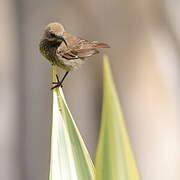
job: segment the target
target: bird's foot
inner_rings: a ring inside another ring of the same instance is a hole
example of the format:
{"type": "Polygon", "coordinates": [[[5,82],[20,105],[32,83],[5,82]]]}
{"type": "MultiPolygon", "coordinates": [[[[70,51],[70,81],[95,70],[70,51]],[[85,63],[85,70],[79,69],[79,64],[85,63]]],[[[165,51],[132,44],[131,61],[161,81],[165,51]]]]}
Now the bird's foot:
{"type": "Polygon", "coordinates": [[[63,87],[62,81],[60,81],[58,75],[56,73],[57,82],[53,82],[51,83],[56,85],[52,87],[51,90],[52,90],[59,87],[63,87]]]}

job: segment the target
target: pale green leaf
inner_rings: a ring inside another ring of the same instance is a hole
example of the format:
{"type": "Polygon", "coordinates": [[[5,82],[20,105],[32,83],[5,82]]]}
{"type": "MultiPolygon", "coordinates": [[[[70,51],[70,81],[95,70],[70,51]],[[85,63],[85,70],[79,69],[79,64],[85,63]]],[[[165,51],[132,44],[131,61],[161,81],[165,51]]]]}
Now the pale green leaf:
{"type": "MultiPolygon", "coordinates": [[[[85,145],[77,128],[70,112],[67,105],[61,88],[57,88],[53,90],[53,115],[52,126],[51,149],[51,156],[50,171],[50,175],[49,179],[52,180],[95,180],[94,166],[85,145]]],[[[57,81],[55,77],[56,71],[55,67],[53,67],[53,81],[57,81]]]]}
{"type": "Polygon", "coordinates": [[[104,84],[102,116],[102,120],[98,147],[96,159],[96,179],[99,180],[139,180],[140,176],[137,167],[133,154],[124,121],[123,116],[116,91],[113,81],[108,60],[108,59],[105,55],[104,60],[104,84]]]}

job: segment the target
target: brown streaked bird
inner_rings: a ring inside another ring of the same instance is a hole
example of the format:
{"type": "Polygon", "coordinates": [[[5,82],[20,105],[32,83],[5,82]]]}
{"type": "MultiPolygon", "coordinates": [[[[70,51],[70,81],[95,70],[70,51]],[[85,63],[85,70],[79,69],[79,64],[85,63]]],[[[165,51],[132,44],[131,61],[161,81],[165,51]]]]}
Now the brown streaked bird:
{"type": "Polygon", "coordinates": [[[57,84],[51,89],[61,86],[65,78],[69,72],[77,68],[84,62],[86,58],[98,53],[99,53],[98,48],[110,48],[109,44],[104,43],[100,43],[96,41],[89,42],[89,41],[80,38],[72,35],[66,32],[64,28],[60,23],[55,22],[47,25],[45,29],[44,33],[39,45],[41,54],[53,65],[55,65],[65,70],[66,70],[66,72],[64,76],[60,82],[58,76],[56,76],[58,82],[53,82],[53,84],[57,84]]]}

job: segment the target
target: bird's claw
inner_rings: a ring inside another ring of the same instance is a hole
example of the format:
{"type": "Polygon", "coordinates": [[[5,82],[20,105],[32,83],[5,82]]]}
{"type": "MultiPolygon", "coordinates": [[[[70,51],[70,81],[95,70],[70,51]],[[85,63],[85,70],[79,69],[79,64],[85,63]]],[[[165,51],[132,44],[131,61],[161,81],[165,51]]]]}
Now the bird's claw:
{"type": "Polygon", "coordinates": [[[62,89],[63,85],[61,80],[60,82],[58,75],[56,73],[57,82],[53,82],[51,83],[56,85],[52,87],[51,90],[55,89],[56,88],[61,87],[62,89]]]}
{"type": "Polygon", "coordinates": [[[61,82],[51,88],[52,91],[54,89],[60,87],[62,88],[63,86],[61,82]]]}

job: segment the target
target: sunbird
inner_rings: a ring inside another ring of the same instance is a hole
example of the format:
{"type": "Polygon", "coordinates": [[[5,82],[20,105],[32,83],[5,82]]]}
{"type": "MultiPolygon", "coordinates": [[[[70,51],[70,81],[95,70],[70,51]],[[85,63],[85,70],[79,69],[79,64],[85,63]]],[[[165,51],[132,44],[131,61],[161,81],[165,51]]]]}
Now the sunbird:
{"type": "Polygon", "coordinates": [[[66,72],[61,81],[56,74],[57,80],[57,82],[52,83],[56,85],[50,89],[53,89],[62,86],[62,84],[69,72],[77,68],[89,57],[98,53],[100,52],[96,49],[103,48],[111,48],[108,44],[95,41],[90,42],[90,41],[77,37],[66,32],[62,24],[55,22],[48,24],[45,28],[44,33],[39,45],[40,51],[43,56],[53,65],[55,65],[65,70],[66,72]]]}

